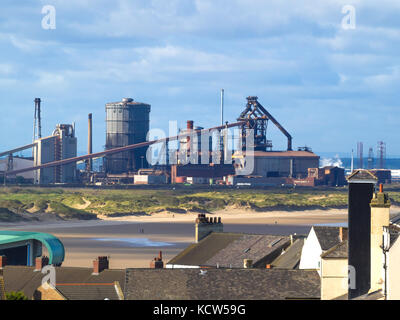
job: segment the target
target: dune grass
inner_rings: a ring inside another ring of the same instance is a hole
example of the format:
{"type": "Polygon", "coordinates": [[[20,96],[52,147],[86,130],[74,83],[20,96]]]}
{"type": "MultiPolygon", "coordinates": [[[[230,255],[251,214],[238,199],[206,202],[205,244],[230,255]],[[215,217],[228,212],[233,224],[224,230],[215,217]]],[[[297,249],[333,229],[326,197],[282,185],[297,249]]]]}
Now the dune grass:
{"type": "MultiPolygon", "coordinates": [[[[0,217],[2,221],[15,219],[37,213],[44,213],[55,214],[64,219],[94,219],[99,215],[106,215],[111,216],[141,214],[151,214],[156,212],[165,211],[180,213],[190,212],[212,212],[226,208],[241,208],[259,211],[276,210],[290,210],[343,208],[347,206],[347,188],[315,189],[268,189],[264,190],[258,189],[210,189],[182,188],[146,189],[91,189],[8,187],[0,189],[0,217]]],[[[394,205],[400,203],[400,190],[390,190],[389,194],[394,205]]]]}

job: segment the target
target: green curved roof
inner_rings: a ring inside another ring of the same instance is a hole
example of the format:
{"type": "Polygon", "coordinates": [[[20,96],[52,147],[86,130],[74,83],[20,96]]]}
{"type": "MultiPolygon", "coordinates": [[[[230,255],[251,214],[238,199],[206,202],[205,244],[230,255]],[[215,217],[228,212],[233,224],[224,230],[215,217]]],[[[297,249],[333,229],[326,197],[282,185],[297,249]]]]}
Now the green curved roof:
{"type": "Polygon", "coordinates": [[[4,244],[21,241],[34,240],[40,241],[47,248],[49,255],[49,264],[61,264],[64,260],[65,254],[65,250],[63,245],[61,241],[56,237],[50,234],[37,232],[15,231],[8,231],[0,230],[0,244],[4,244]]]}

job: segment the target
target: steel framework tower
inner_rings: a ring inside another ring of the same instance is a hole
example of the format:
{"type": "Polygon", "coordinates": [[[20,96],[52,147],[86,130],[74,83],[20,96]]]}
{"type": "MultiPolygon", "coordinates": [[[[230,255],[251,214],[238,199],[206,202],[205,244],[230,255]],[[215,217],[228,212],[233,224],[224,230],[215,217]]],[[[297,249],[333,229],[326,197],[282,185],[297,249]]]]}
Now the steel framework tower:
{"type": "Polygon", "coordinates": [[[377,152],[378,157],[379,161],[379,169],[383,169],[385,168],[386,152],[386,143],[382,141],[378,141],[377,152]]]}

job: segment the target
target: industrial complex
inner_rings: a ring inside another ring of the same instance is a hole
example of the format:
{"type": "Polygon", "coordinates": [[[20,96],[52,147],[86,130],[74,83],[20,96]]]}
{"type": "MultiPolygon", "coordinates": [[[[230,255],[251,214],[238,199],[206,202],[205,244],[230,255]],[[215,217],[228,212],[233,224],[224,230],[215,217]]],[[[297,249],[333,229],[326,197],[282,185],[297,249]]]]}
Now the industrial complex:
{"type": "MultiPolygon", "coordinates": [[[[87,155],[77,156],[77,138],[75,132],[75,124],[57,124],[51,136],[41,137],[41,98],[35,98],[34,128],[33,142],[24,146],[0,152],[0,175],[5,183],[32,183],[41,185],[66,184],[106,185],[111,184],[161,184],[174,183],[264,186],[316,186],[320,185],[339,186],[346,184],[344,169],[336,166],[320,167],[320,158],[308,147],[299,147],[294,151],[292,135],[261,105],[256,96],[249,96],[244,108],[234,123],[223,122],[223,89],[221,95],[221,126],[210,128],[195,126],[193,120],[188,120],[186,128],[167,138],[148,141],[151,108],[150,104],[135,101],[131,98],[124,98],[120,101],[105,104],[106,137],[104,150],[94,154],[92,148],[92,114],[88,114],[88,146],[87,155]],[[267,129],[269,122],[273,123],[287,139],[287,150],[275,150],[267,134],[267,129]],[[16,152],[32,148],[32,158],[15,157],[16,152]],[[99,170],[94,170],[93,159],[101,159],[102,163],[99,170]],[[162,148],[154,158],[150,148],[154,145],[162,148]],[[171,141],[176,141],[177,148],[171,149],[171,141]],[[77,165],[84,162],[84,169],[77,165]]],[[[374,171],[380,182],[391,183],[390,171],[382,168],[374,171]]]]}

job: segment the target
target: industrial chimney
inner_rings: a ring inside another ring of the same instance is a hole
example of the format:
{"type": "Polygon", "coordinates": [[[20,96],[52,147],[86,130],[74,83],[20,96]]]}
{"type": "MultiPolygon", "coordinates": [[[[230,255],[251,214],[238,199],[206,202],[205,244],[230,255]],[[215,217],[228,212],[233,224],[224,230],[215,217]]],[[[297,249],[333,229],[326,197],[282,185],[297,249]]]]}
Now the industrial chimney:
{"type": "MultiPolygon", "coordinates": [[[[92,114],[91,112],[88,116],[88,154],[92,154],[92,114]]],[[[87,171],[91,172],[92,170],[92,159],[88,159],[87,167],[87,171]]]]}

